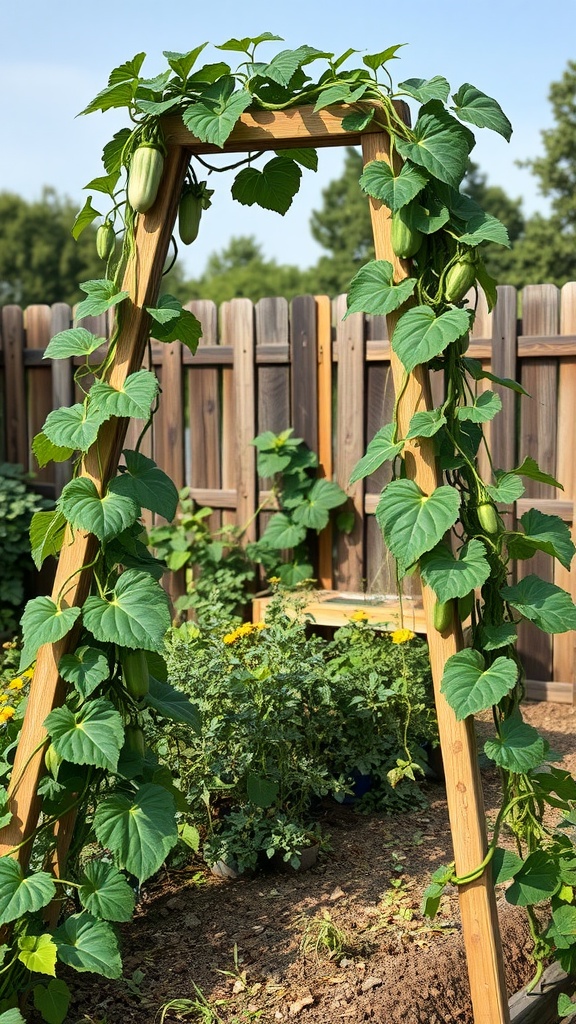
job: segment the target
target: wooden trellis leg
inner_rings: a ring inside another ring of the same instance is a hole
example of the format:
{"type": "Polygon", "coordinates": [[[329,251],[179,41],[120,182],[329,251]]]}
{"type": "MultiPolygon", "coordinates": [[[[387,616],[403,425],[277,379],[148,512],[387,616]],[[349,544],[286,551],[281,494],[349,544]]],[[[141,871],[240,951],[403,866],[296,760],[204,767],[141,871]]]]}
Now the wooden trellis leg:
{"type": "MultiPolygon", "coordinates": [[[[123,320],[109,381],[115,388],[121,388],[127,376],[140,368],[148,336],[149,317],[144,307],[155,305],[176,214],[177,206],[188,158],[186,151],[180,147],[172,147],[167,154],[161,192],[155,206],[137,223],[135,253],[127,267],[123,286],[130,296],[122,305],[123,320]]],[[[58,643],[39,648],[36,667],[15,760],[9,792],[12,821],[0,832],[0,857],[14,850],[21,864],[27,864],[31,844],[25,841],[32,836],[38,820],[39,806],[37,790],[43,767],[45,732],[43,723],[50,711],[64,702],[65,688],[58,674],[59,659],[71,646],[76,635],[74,631],[58,643]]],[[[55,601],[65,586],[65,606],[82,605],[89,591],[91,579],[90,565],[96,553],[96,541],[93,535],[77,530],[67,534],[59,560],[53,591],[55,601]]],[[[86,457],[83,474],[93,480],[100,493],[116,471],[128,422],[114,418],[102,425],[98,440],[86,457]]]]}
{"type": "MultiPolygon", "coordinates": [[[[456,871],[459,876],[472,872],[483,861],[487,848],[484,807],[472,717],[459,722],[439,689],[446,660],[463,647],[461,626],[456,616],[454,626],[441,635],[433,626],[434,593],[423,584],[422,591],[427,628],[441,748],[444,762],[447,796],[456,871]]],[[[480,879],[458,889],[475,1024],[509,1024],[509,1014],[502,953],[494,889],[490,865],[480,879]]],[[[407,474],[428,495],[440,482],[432,441],[422,438],[415,442],[407,442],[404,449],[407,474]]],[[[418,367],[410,376],[398,409],[400,435],[405,437],[410,419],[415,412],[432,408],[428,370],[418,367]]],[[[371,198],[371,212],[376,258],[389,260],[395,267],[395,281],[408,276],[406,266],[394,256],[390,240],[390,212],[379,202],[371,198]]],[[[373,160],[391,161],[388,138],[385,134],[364,135],[362,142],[364,165],[373,160]]],[[[397,394],[404,375],[404,368],[392,351],[391,360],[397,394]]],[[[391,338],[398,315],[388,316],[388,333],[391,338]]]]}

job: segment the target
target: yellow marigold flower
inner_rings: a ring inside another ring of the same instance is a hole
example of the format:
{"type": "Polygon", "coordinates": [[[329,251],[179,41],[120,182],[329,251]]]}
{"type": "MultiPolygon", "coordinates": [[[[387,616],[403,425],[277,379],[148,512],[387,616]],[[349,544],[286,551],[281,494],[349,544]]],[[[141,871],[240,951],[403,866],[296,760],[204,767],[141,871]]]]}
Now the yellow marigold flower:
{"type": "Polygon", "coordinates": [[[268,582],[273,585],[278,585],[281,581],[280,577],[276,576],[273,576],[268,578],[268,582]]]}
{"type": "Polygon", "coordinates": [[[12,718],[15,714],[15,709],[12,707],[6,707],[0,711],[0,721],[5,722],[12,718]]]}
{"type": "Polygon", "coordinates": [[[20,677],[15,677],[8,685],[8,689],[15,690],[19,690],[23,688],[24,684],[24,680],[20,677]]]}
{"type": "Polygon", "coordinates": [[[9,698],[8,694],[4,693],[0,693],[0,702],[4,702],[8,701],[9,698]]]}
{"type": "Polygon", "coordinates": [[[259,621],[261,622],[256,623],[254,627],[257,630],[261,631],[267,628],[267,624],[263,621],[259,621]]]}
{"type": "Polygon", "coordinates": [[[356,622],[366,621],[369,618],[366,612],[360,609],[359,609],[352,613],[350,617],[351,621],[356,622]]]}
{"type": "Polygon", "coordinates": [[[33,677],[34,673],[34,668],[31,667],[27,669],[22,673],[22,678],[25,679],[30,679],[33,677]]]}
{"type": "Polygon", "coordinates": [[[233,644],[238,637],[236,630],[231,633],[226,634],[223,638],[223,642],[228,645],[233,644]]]}
{"type": "Polygon", "coordinates": [[[390,635],[392,643],[397,644],[402,644],[414,638],[416,634],[410,630],[405,628],[401,628],[392,632],[390,635]]]}
{"type": "Polygon", "coordinates": [[[252,623],[246,622],[239,626],[237,630],[238,637],[249,635],[255,628],[252,623]]]}

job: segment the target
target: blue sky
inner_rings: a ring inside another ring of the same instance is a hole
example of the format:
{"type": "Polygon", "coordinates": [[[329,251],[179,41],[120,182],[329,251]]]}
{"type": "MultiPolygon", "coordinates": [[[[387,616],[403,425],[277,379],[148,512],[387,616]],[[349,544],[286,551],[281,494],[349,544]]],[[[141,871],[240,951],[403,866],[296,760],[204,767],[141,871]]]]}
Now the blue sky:
{"type": "MultiPolygon", "coordinates": [[[[217,45],[228,38],[269,31],[284,37],[285,44],[264,44],[262,53],[271,57],[278,47],[306,44],[339,53],[350,47],[374,53],[396,43],[407,43],[391,66],[394,81],[443,74],[455,90],[466,81],[498,99],[515,128],[510,144],[489,131],[476,131],[478,143],[473,156],[492,183],[501,185],[513,196],[523,196],[526,213],[546,208],[532,175],[514,164],[541,151],[541,131],[552,123],[547,95],[550,83],[560,78],[569,60],[576,58],[576,0],[486,0],[481,4],[413,0],[407,3],[367,0],[357,4],[295,0],[282,4],[217,0],[202,5],[178,0],[151,3],[144,0],[98,0],[97,5],[81,5],[75,0],[57,0],[53,3],[23,0],[16,4],[3,3],[0,20],[3,56],[0,71],[2,147],[0,190],[14,191],[28,199],[38,198],[44,184],[82,204],[84,183],[101,172],[101,147],[125,121],[116,111],[76,118],[76,114],[106,83],[110,69],[142,50],[148,54],[144,70],[151,75],[163,67],[162,50],[186,51],[207,40],[217,45]]],[[[342,151],[321,151],[318,174],[305,171],[301,191],[286,217],[241,206],[230,199],[227,176],[218,177],[214,207],[204,219],[199,239],[183,256],[183,270],[192,275],[200,272],[210,252],[222,248],[233,234],[254,234],[268,257],[309,266],[322,252],[308,233],[309,212],[320,205],[322,189],[342,171],[342,151]]]]}

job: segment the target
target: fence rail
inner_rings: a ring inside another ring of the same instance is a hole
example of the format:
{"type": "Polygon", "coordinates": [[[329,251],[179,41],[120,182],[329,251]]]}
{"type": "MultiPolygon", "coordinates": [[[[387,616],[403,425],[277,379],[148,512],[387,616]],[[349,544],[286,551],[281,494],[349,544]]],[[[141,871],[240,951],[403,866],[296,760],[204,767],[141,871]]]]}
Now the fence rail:
{"type": "MultiPolygon", "coordinates": [[[[379,427],[391,420],[394,400],[385,318],[354,314],[344,321],[345,297],[299,296],[289,305],[284,298],[264,298],[255,305],[243,297],[223,304],[219,311],[211,301],[195,301],[187,304],[203,325],[203,336],[196,356],[177,344],[151,344],[148,359],[159,379],[162,392],[158,413],[141,446],[172,478],[179,488],[187,486],[195,502],[213,507],[212,526],[249,523],[247,536],[256,537],[266,515],[253,518],[267,482],[257,478],[253,438],[264,429],[278,432],[289,426],[317,452],[324,475],[335,478],[348,493],[356,524],[350,534],[321,539],[318,576],[323,587],[376,594],[395,592],[395,571],[374,516],[380,490],[390,477],[386,465],[366,480],[348,485],[352,469],[379,427]]],[[[518,380],[530,396],[519,401],[515,391],[494,385],[502,400],[502,412],[486,429],[495,468],[511,469],[530,454],[543,471],[562,481],[563,492],[536,481],[526,481],[526,495],[515,504],[518,517],[529,507],[560,515],[572,527],[576,492],[576,282],[559,289],[552,285],[529,285],[520,293],[510,286],[499,287],[497,304],[492,314],[479,302],[469,353],[496,376],[518,380]]],[[[43,360],[43,352],[52,336],[73,324],[73,309],[63,303],[27,307],[5,306],[0,313],[0,457],[34,470],[38,488],[55,498],[71,473],[68,463],[38,469],[30,454],[31,441],[52,409],[78,400],[73,379],[73,360],[43,360]]],[[[534,696],[572,702],[575,689],[575,632],[550,637],[528,624],[521,626],[520,649],[534,696]]],[[[576,599],[576,568],[571,574],[542,553],[516,567],[517,578],[531,571],[566,588],[576,599]]],[[[107,316],[83,319],[82,325],[105,338],[108,332],[107,316]]],[[[436,400],[443,398],[443,375],[434,373],[432,385],[436,400]]],[[[138,425],[130,424],[127,446],[132,448],[138,436],[138,425]]],[[[487,454],[481,451],[482,471],[489,472],[487,454]]]]}

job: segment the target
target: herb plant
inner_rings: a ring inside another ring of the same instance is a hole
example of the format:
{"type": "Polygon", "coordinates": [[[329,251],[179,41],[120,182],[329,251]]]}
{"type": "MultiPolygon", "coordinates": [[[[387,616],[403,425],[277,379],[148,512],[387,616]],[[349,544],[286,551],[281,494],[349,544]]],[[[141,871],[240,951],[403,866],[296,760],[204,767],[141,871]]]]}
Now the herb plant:
{"type": "Polygon", "coordinates": [[[18,622],[26,597],[26,579],[33,571],[28,534],[32,517],[35,512],[49,507],[50,503],[29,489],[30,479],[21,466],[1,462],[0,467],[0,577],[2,581],[2,594],[0,602],[0,633],[16,632],[18,622]]]}
{"type": "MultiPolygon", "coordinates": [[[[356,50],[336,56],[306,45],[261,60],[261,46],[280,38],[267,33],[223,42],[217,62],[200,63],[206,43],[185,53],[165,52],[166,67],[152,77],[142,76],[143,52],[113,70],[106,86],[82,113],[125,107],[129,121],[103,149],[104,172],[89,183],[90,194],[74,225],[75,236],[102,214],[91,205],[94,192],[106,202],[99,244],[104,277],[83,283],[78,319],[115,310],[116,324],[107,351],[90,331],[78,326],[53,338],[46,353],[53,358],[80,357],[75,379],[82,399],[70,409],[53,410],[32,446],[39,464],[73,457],[76,469],[55,510],[35,513],[30,536],[36,565],[60,551],[66,535],[83,530],[96,540],[94,558],[77,572],[91,572],[94,586],[80,607],[66,602],[68,580],[53,598],[34,598],[24,610],[21,672],[31,665],[40,646],[68,640],[59,671],[69,686],[68,702],[46,719],[49,772],[41,788],[44,817],[30,844],[48,835],[59,817],[81,807],[71,861],[73,867],[85,838],[95,836],[114,859],[89,861],[78,878],[57,882],[44,867],[27,875],[10,856],[0,861],[0,923],[13,929],[0,986],[0,1011],[30,987],[37,974],[54,975],[56,958],[78,968],[116,976],[120,969],[112,921],[129,917],[132,901],[123,870],[145,880],[176,841],[173,786],[166,773],[138,753],[141,741],[126,744],[127,726],[139,727],[140,707],[122,682],[122,652],[144,648],[157,675],[164,674],[158,657],[171,619],[167,599],[157,580],[164,569],[141,543],[139,517],[143,507],[171,521],[178,497],[171,483],[138,449],[125,452],[119,475],[98,489],[82,468],[92,448],[100,454],[101,428],[111,417],[149,419],[158,397],[158,382],[148,370],[136,370],[116,389],[108,379],[130,300],[124,273],[133,264],[136,219],[152,207],[162,183],[171,126],[181,122],[202,142],[222,149],[244,110],[285,111],[305,103],[342,113],[344,129],[378,128],[388,133],[393,163],[375,160],[366,166],[359,183],[365,192],[391,209],[395,254],[413,260],[410,276],[396,281],[391,263],[377,259],[361,269],[350,286],[348,313],[400,314],[390,342],[407,375],[420,366],[445,370],[446,396],[438,409],[417,413],[404,434],[396,417],[377,434],[353,476],[357,480],[390,459],[394,476],[383,493],[376,515],[402,575],[416,565],[442,607],[437,620],[443,629],[465,600],[472,605],[472,647],[454,655],[446,665],[442,690],[459,718],[493,707],[495,736],[484,748],[502,771],[504,803],[486,859],[495,863],[498,879],[512,879],[506,898],[529,908],[539,964],[552,953],[568,971],[574,969],[573,829],[576,783],[558,768],[549,768],[547,744],[522,719],[523,672],[515,648],[517,624],[523,617],[552,634],[576,627],[576,608],[564,590],[531,574],[511,585],[510,562],[545,550],[567,567],[575,550],[565,525],[555,517],[531,510],[509,528],[500,508],[521,496],[524,478],[558,485],[529,458],[513,469],[494,468],[489,481],[480,479],[476,459],[483,429],[501,405],[496,392],[476,393],[481,378],[521,392],[516,382],[496,379],[465,353],[475,312],[464,299],[470,288],[482,287],[491,309],[497,293],[481,259],[485,242],[508,243],[505,227],[459,190],[475,139],[468,125],[491,128],[508,139],[512,128],[496,101],[466,82],[452,96],[446,78],[410,79],[394,88],[389,69],[400,46],[363,56],[357,67],[346,69],[356,50]],[[402,474],[402,450],[412,441],[436,447],[444,479],[430,496],[402,474]],[[83,908],[49,932],[39,914],[65,886],[76,889],[83,908]],[[515,862],[499,851],[498,836],[505,823],[519,843],[515,862]],[[406,124],[394,104],[400,98],[419,105],[413,129],[406,124]],[[565,815],[560,832],[545,824],[544,809],[550,805],[565,815]],[[546,925],[531,907],[552,898],[546,925]],[[451,529],[455,536],[455,554],[442,540],[451,529]],[[95,795],[103,789],[105,799],[94,808],[95,795]],[[236,53],[236,70],[225,60],[236,53]]],[[[286,213],[299,187],[303,169],[317,167],[313,150],[285,148],[258,167],[259,155],[249,155],[235,175],[231,193],[238,202],[286,213]]],[[[194,352],[201,329],[197,319],[168,294],[145,306],[153,336],[160,341],[180,340],[194,352]]],[[[149,683],[148,704],[163,716],[197,721],[188,705],[162,680],[149,683]]],[[[66,1010],[61,981],[53,977],[33,995],[46,1020],[63,1020],[66,1010]]],[[[200,176],[215,169],[202,157],[191,157],[182,192],[192,189],[205,210],[211,198],[200,176]]],[[[184,211],[184,242],[195,233],[190,211],[184,211]]],[[[437,889],[454,876],[451,867],[434,884],[437,889]]]]}

